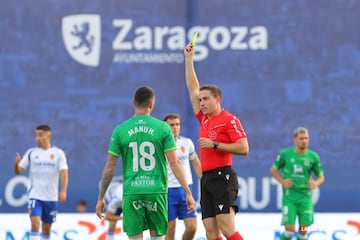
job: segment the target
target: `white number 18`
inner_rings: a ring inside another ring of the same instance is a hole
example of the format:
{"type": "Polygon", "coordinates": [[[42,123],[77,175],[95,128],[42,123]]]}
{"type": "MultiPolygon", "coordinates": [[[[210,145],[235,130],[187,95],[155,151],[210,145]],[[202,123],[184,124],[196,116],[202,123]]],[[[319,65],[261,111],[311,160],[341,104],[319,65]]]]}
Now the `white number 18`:
{"type": "Polygon", "coordinates": [[[146,141],[141,143],[140,144],[139,146],[137,142],[131,142],[130,141],[129,146],[132,150],[133,158],[133,171],[135,172],[139,171],[139,166],[142,170],[147,171],[151,171],[155,166],[155,158],[154,156],[155,152],[155,148],[153,144],[150,142],[146,141]]]}

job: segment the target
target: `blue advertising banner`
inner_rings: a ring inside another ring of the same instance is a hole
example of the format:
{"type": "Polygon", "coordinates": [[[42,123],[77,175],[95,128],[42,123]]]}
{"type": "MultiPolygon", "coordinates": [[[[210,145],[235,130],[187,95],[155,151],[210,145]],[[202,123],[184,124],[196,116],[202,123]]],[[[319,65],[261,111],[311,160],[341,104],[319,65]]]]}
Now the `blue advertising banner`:
{"type": "MultiPolygon", "coordinates": [[[[52,143],[65,151],[68,159],[70,179],[67,202],[60,205],[60,212],[75,212],[78,199],[86,199],[90,211],[94,211],[102,169],[106,161],[108,143],[114,126],[133,115],[132,97],[135,90],[142,85],[150,85],[157,94],[154,116],[161,118],[167,113],[176,112],[182,116],[182,134],[197,142],[198,124],[191,109],[185,84],[183,48],[191,40],[195,32],[200,32],[196,44],[195,67],[201,84],[216,83],[223,91],[223,107],[239,117],[247,133],[250,146],[250,154],[245,157],[234,157],[234,168],[239,176],[239,205],[242,212],[279,212],[281,189],[270,175],[270,168],[280,149],[293,145],[292,132],[295,127],[304,126],[310,130],[310,148],[320,155],[327,182],[314,192],[315,210],[323,212],[358,212],[360,199],[359,182],[360,150],[357,146],[360,141],[360,104],[359,100],[360,84],[360,30],[355,26],[360,20],[360,1],[235,1],[195,1],[127,0],[99,2],[46,0],[39,3],[32,1],[4,1],[0,13],[0,110],[0,212],[26,212],[26,188],[28,172],[15,177],[13,170],[16,151],[23,155],[27,149],[36,145],[34,131],[38,124],[49,124],[53,130],[52,143]]],[[[198,187],[195,183],[194,194],[198,199],[198,187]]],[[[121,175],[120,163],[116,175],[121,175]]]]}

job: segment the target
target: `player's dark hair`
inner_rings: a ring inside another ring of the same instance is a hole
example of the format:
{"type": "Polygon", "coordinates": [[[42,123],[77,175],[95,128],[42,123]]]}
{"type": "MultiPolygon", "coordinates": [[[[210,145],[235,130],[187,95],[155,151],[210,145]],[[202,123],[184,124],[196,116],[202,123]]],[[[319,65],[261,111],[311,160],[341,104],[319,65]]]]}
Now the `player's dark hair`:
{"type": "Polygon", "coordinates": [[[51,130],[50,126],[46,125],[40,125],[36,127],[36,130],[40,130],[48,132],[51,132],[51,130]]]}
{"type": "Polygon", "coordinates": [[[145,108],[149,107],[151,103],[155,96],[155,93],[152,88],[151,88],[147,86],[143,86],[143,87],[138,88],[136,92],[135,91],[134,102],[135,106],[141,108],[145,108]]]}
{"type": "Polygon", "coordinates": [[[219,96],[220,98],[220,103],[222,100],[222,93],[219,87],[215,85],[209,84],[210,85],[205,85],[201,86],[199,90],[201,91],[204,90],[209,90],[210,92],[215,98],[219,96]]]}
{"type": "Polygon", "coordinates": [[[77,203],[77,205],[87,206],[87,204],[86,200],[82,199],[80,199],[77,203]]]}
{"type": "Polygon", "coordinates": [[[169,119],[179,119],[180,121],[180,115],[175,113],[169,113],[171,114],[167,114],[163,119],[165,121],[167,121],[169,119]]]}

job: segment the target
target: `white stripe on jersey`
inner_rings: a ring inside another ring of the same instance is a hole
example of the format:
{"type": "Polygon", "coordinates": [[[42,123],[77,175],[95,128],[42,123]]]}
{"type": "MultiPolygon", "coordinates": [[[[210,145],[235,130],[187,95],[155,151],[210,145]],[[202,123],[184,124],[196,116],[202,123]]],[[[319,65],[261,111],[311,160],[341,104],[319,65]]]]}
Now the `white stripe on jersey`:
{"type": "Polygon", "coordinates": [[[29,149],[22,158],[19,164],[19,166],[25,169],[29,166],[29,174],[28,197],[45,201],[58,201],[59,181],[59,172],[64,169],[68,169],[67,160],[65,154],[63,150],[54,146],[46,150],[38,147],[29,149]]]}

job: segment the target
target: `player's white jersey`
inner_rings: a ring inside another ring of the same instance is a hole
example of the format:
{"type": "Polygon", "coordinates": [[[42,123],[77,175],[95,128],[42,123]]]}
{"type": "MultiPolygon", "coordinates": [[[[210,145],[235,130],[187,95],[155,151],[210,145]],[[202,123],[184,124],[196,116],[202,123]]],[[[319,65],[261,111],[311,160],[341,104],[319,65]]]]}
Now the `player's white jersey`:
{"type": "Polygon", "coordinates": [[[29,177],[28,194],[28,198],[31,198],[46,201],[58,201],[59,181],[59,172],[64,169],[68,169],[67,160],[64,151],[59,148],[53,146],[46,150],[38,147],[32,148],[27,151],[22,158],[19,164],[21,168],[25,169],[29,166],[29,177]]]}
{"type": "Polygon", "coordinates": [[[104,198],[106,210],[109,211],[114,214],[116,213],[117,209],[122,207],[122,201],[123,187],[121,183],[119,182],[111,182],[105,194],[104,198]]]}
{"type": "MultiPolygon", "coordinates": [[[[186,174],[187,182],[189,185],[193,183],[193,181],[190,166],[190,161],[194,161],[195,148],[193,143],[191,139],[185,137],[179,136],[176,142],[177,146],[177,148],[176,152],[179,159],[183,167],[185,174],[186,174]]],[[[169,163],[167,163],[168,177],[168,186],[169,188],[174,187],[181,187],[181,185],[176,178],[171,169],[169,163]]]]}

